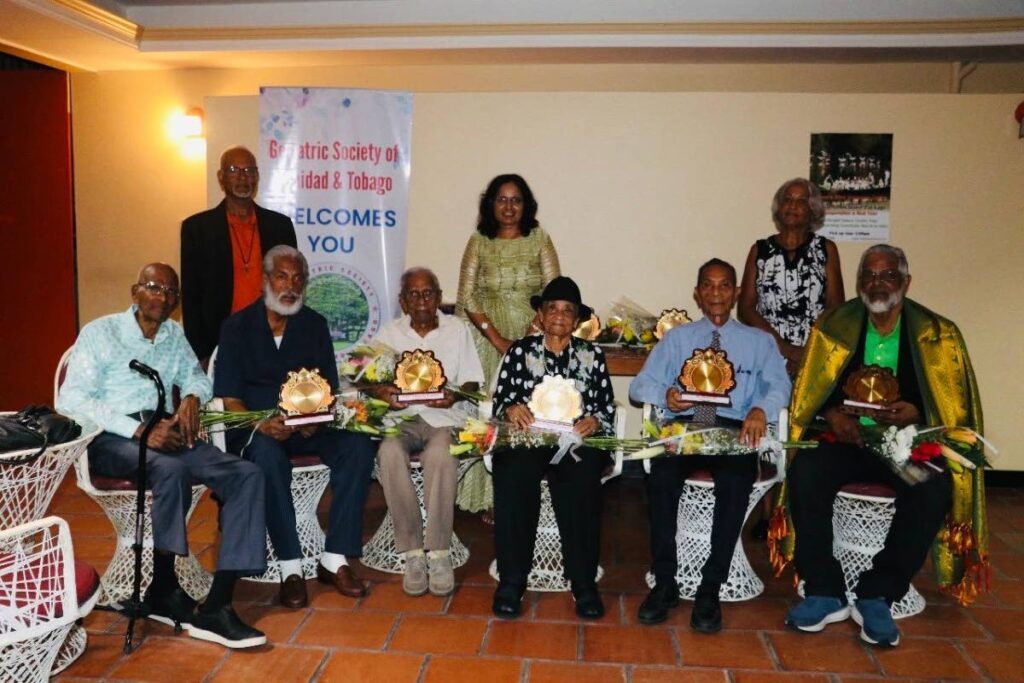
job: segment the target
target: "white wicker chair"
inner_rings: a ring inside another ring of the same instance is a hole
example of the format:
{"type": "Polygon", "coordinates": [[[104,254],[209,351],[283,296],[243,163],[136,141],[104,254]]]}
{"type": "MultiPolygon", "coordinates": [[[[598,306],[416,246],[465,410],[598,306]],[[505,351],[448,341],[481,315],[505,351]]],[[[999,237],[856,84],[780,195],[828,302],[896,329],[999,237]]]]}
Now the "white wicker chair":
{"type": "MultiPolygon", "coordinates": [[[[682,599],[693,599],[701,581],[701,570],[710,553],[714,502],[714,481],[707,472],[696,472],[685,480],[678,508],[676,540],[678,567],[676,577],[682,599]]],[[[725,601],[742,601],[754,598],[764,592],[764,584],[750,565],[740,537],[735,547],[727,579],[720,588],[720,600],[725,601]]],[[[782,468],[762,465],[759,469],[760,474],[750,494],[744,521],[766,493],[782,478],[782,468]]],[[[780,411],[777,433],[779,442],[788,439],[788,410],[780,411]]],[[[649,571],[645,577],[647,585],[653,588],[656,579],[649,571]]],[[[655,408],[647,403],[644,407],[644,415],[648,420],[655,408]]],[[[650,473],[650,460],[644,460],[645,472],[650,473]]]]}
{"type": "MultiPolygon", "coordinates": [[[[405,554],[397,551],[394,535],[394,527],[392,517],[389,509],[376,532],[364,546],[361,561],[363,565],[383,572],[400,574],[405,572],[405,554]]],[[[426,511],[424,497],[424,476],[419,460],[411,460],[410,465],[410,474],[420,507],[422,520],[426,520],[426,511]]],[[[453,568],[459,568],[467,563],[470,552],[453,531],[450,549],[450,555],[453,568]]],[[[476,460],[469,459],[460,461],[457,474],[460,479],[464,473],[476,460]]],[[[374,470],[375,476],[379,480],[378,466],[375,464],[374,470]]]]}
{"type": "MultiPolygon", "coordinates": [[[[83,423],[83,435],[75,440],[48,448],[39,458],[28,464],[7,466],[0,463],[0,529],[7,529],[43,518],[56,490],[70,466],[85,450],[88,444],[101,430],[92,425],[83,423]]],[[[74,624],[53,668],[53,674],[62,671],[83,653],[86,643],[86,630],[80,625],[74,624]]],[[[32,454],[34,450],[0,454],[0,461],[13,459],[32,454]]]]}
{"type": "MultiPolygon", "coordinates": [[[[67,648],[76,621],[89,613],[95,604],[99,594],[97,576],[90,566],[75,562],[69,529],[65,521],[57,517],[48,517],[0,531],[0,680],[12,683],[42,683],[56,672],[55,667],[60,661],[59,653],[67,648]]],[[[86,634],[79,627],[80,650],[84,649],[86,634]]]]}
{"type": "MultiPolygon", "coordinates": [[[[301,552],[301,565],[304,579],[316,578],[317,565],[324,550],[326,537],[316,515],[317,507],[330,480],[330,470],[315,454],[291,456],[292,472],[291,491],[301,552]]],[[[282,581],[280,563],[268,534],[266,538],[267,558],[267,569],[262,575],[242,578],[251,581],[269,583],[278,583],[282,581]]],[[[226,452],[226,441],[223,431],[214,431],[209,434],[210,443],[226,452]]],[[[211,355],[207,372],[212,382],[214,378],[214,369],[218,348],[211,355]]],[[[219,411],[224,410],[222,398],[213,398],[209,404],[210,410],[219,411]]]]}
{"type": "MultiPolygon", "coordinates": [[[[78,487],[97,503],[114,527],[116,542],[114,554],[100,580],[102,588],[98,604],[114,608],[131,597],[134,568],[133,546],[135,530],[136,486],[134,481],[94,477],[90,474],[87,451],[83,449],[74,463],[78,487]]],[[[176,557],[175,563],[177,576],[183,589],[196,600],[201,600],[207,595],[213,578],[191,553],[186,557],[176,557]]],[[[152,579],[153,543],[151,520],[152,492],[146,491],[144,526],[142,592],[147,588],[152,579]]],[[[72,349],[68,349],[60,360],[55,376],[55,400],[65,375],[67,363],[72,349]]],[[[206,490],[205,485],[195,484],[192,488],[192,500],[186,516],[186,524],[206,490]]]]}
{"type": "MultiPolygon", "coordinates": [[[[569,581],[565,578],[560,533],[558,529],[547,480],[541,480],[541,492],[540,511],[531,571],[527,579],[527,589],[539,592],[564,592],[570,590],[569,581]]],[[[615,431],[618,438],[625,438],[626,413],[621,406],[617,406],[615,431]]],[[[620,450],[614,453],[614,467],[602,480],[602,484],[619,475],[622,471],[623,455],[620,450]]],[[[489,566],[489,573],[496,581],[500,579],[495,559],[489,566]]],[[[594,581],[599,581],[605,572],[599,564],[594,581]]],[[[485,455],[484,459],[487,470],[491,471],[491,455],[485,455]]]]}
{"type": "MultiPolygon", "coordinates": [[[[856,597],[853,590],[861,573],[871,567],[873,558],[883,547],[895,510],[895,493],[883,485],[875,484],[852,484],[842,487],[836,498],[833,511],[833,552],[843,568],[848,598],[852,602],[856,597]]],[[[912,584],[906,594],[890,607],[894,620],[916,615],[924,610],[926,602],[912,584]]]]}

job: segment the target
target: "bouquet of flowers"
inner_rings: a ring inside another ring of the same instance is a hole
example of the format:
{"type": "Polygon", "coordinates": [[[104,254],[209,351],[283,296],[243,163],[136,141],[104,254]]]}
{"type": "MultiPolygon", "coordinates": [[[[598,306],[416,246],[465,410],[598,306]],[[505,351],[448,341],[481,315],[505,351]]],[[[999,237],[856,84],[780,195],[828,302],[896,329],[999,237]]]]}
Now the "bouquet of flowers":
{"type": "Polygon", "coordinates": [[[347,378],[354,384],[385,384],[393,382],[395,378],[395,369],[397,361],[397,353],[387,345],[377,342],[358,345],[350,350],[339,367],[339,375],[347,378]]]}
{"type": "Polygon", "coordinates": [[[666,455],[733,455],[759,452],[762,458],[776,462],[787,448],[812,448],[818,444],[814,441],[790,441],[782,442],[775,438],[772,426],[755,448],[740,442],[738,429],[729,427],[711,427],[690,429],[690,425],[677,421],[671,421],[659,426],[649,420],[644,420],[644,432],[649,438],[646,447],[625,458],[632,460],[646,459],[666,455]]]}
{"type": "Polygon", "coordinates": [[[622,297],[611,305],[612,314],[595,340],[599,344],[620,344],[626,346],[652,345],[657,341],[654,332],[657,322],[657,317],[632,300],[627,297],[622,297]]]}
{"type": "Polygon", "coordinates": [[[455,429],[455,443],[450,448],[450,453],[457,457],[478,457],[490,453],[494,448],[504,446],[517,447],[562,446],[566,440],[575,441],[582,445],[605,451],[617,451],[634,452],[646,447],[648,443],[646,439],[623,439],[607,436],[578,437],[573,433],[560,433],[538,430],[524,430],[513,427],[510,423],[498,421],[489,422],[469,417],[462,429],[455,429]]]}
{"type": "MultiPolygon", "coordinates": [[[[360,397],[343,399],[339,397],[333,408],[333,421],[321,423],[331,428],[365,434],[378,437],[391,436],[398,433],[397,425],[402,419],[389,414],[389,403],[374,398],[360,397]]],[[[279,413],[277,408],[258,411],[241,411],[237,412],[204,410],[200,413],[200,427],[208,432],[225,431],[229,429],[255,429],[263,421],[279,413]]]]}
{"type": "MultiPolygon", "coordinates": [[[[899,476],[910,485],[924,481],[947,467],[956,472],[990,466],[984,452],[985,445],[996,454],[996,449],[978,433],[966,427],[947,427],[943,426],[921,429],[913,425],[901,429],[894,426],[862,425],[861,430],[865,446],[881,458],[899,476]]],[[[829,431],[821,436],[821,440],[834,441],[836,437],[829,431]]]]}

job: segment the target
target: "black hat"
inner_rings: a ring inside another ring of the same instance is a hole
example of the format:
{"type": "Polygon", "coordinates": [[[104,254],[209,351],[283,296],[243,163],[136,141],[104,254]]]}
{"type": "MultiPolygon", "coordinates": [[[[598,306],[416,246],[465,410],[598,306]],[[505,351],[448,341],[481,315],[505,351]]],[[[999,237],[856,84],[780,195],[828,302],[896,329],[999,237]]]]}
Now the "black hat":
{"type": "Polygon", "coordinates": [[[540,295],[532,296],[530,300],[531,305],[534,310],[538,310],[544,301],[567,301],[576,305],[578,310],[578,319],[582,321],[588,320],[593,313],[592,309],[582,303],[579,287],[571,278],[564,276],[559,276],[550,281],[540,295]]]}

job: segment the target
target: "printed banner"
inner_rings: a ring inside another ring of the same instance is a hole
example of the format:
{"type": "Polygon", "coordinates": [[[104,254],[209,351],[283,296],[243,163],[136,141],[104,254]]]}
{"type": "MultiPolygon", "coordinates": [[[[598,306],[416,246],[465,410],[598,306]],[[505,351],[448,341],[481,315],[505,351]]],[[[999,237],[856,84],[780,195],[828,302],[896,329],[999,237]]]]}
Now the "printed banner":
{"type": "Polygon", "coordinates": [[[390,321],[398,311],[399,279],[404,268],[411,159],[412,94],[408,93],[349,89],[261,87],[259,164],[261,171],[261,200],[268,207],[293,218],[299,247],[309,261],[310,277],[307,289],[307,304],[327,318],[336,355],[341,356],[349,347],[375,336],[382,322],[390,321]]]}
{"type": "Polygon", "coordinates": [[[819,233],[835,241],[857,241],[888,242],[890,233],[890,202],[892,182],[892,134],[856,134],[820,133],[811,135],[810,162],[810,179],[820,187],[827,215],[819,233]]]}

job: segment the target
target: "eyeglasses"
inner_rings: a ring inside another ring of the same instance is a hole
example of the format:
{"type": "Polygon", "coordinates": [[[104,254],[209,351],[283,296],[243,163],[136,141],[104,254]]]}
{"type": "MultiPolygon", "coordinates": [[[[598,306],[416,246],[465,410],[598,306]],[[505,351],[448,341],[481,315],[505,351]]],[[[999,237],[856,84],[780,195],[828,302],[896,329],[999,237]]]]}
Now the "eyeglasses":
{"type": "Polygon", "coordinates": [[[431,288],[420,290],[411,290],[403,292],[403,295],[407,298],[413,301],[430,300],[436,296],[437,291],[431,288]]]}
{"type": "Polygon", "coordinates": [[[250,176],[259,176],[259,170],[257,166],[240,166],[230,165],[225,168],[226,173],[240,175],[242,174],[250,176]]]}
{"type": "Polygon", "coordinates": [[[494,199],[496,204],[503,205],[509,204],[513,206],[519,206],[523,204],[523,198],[519,196],[499,196],[494,199]]]}
{"type": "Polygon", "coordinates": [[[864,285],[869,285],[876,281],[890,285],[898,284],[902,281],[903,277],[902,273],[898,270],[894,269],[890,269],[882,271],[875,271],[865,270],[860,273],[860,283],[864,285]]]}
{"type": "Polygon", "coordinates": [[[177,299],[180,295],[180,291],[178,288],[170,287],[151,281],[138,284],[150,294],[155,295],[160,294],[170,299],[177,299]]]}

